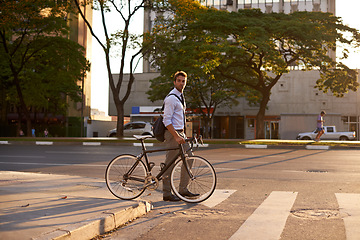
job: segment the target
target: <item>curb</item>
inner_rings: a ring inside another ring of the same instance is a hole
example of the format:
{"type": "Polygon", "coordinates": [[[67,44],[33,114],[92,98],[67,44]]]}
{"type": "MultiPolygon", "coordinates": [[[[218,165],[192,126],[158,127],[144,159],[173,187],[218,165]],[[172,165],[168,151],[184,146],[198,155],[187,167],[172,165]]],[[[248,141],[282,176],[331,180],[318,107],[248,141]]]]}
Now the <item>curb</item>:
{"type": "Polygon", "coordinates": [[[145,201],[140,201],[132,206],[125,209],[111,210],[102,213],[99,217],[82,221],[78,223],[66,226],[60,229],[47,233],[41,235],[31,239],[34,240],[50,240],[48,239],[57,240],[87,240],[110,231],[121,226],[134,219],[142,216],[146,214],[152,210],[153,206],[149,202],[145,201]]]}

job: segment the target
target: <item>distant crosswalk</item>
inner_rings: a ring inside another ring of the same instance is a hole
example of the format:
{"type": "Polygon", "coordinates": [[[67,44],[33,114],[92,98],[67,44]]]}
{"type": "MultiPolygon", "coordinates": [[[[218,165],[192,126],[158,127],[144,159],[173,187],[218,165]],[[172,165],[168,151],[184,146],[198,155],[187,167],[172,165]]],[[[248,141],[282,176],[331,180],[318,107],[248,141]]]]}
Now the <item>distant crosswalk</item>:
{"type": "MultiPolygon", "coordinates": [[[[272,240],[279,239],[285,226],[286,222],[297,196],[298,192],[277,191],[273,191],[257,208],[231,237],[229,240],[272,240]]],[[[341,217],[343,219],[346,232],[346,240],[360,240],[360,194],[346,193],[335,193],[336,198],[338,203],[341,217]]],[[[202,204],[212,208],[223,201],[236,191],[234,190],[216,190],[211,198],[206,201],[202,204]]]]}

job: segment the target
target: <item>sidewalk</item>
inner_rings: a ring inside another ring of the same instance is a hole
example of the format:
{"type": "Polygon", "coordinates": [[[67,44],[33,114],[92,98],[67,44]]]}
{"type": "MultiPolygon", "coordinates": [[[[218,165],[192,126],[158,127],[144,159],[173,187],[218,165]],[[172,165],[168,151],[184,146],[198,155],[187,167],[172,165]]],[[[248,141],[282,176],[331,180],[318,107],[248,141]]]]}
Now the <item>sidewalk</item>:
{"type": "Polygon", "coordinates": [[[142,200],[124,201],[116,198],[109,192],[103,179],[90,178],[75,176],[29,173],[21,172],[0,171],[0,239],[22,240],[27,239],[41,240],[50,239],[74,239],[78,240],[89,239],[122,225],[129,221],[147,213],[152,207],[150,202],[142,200]]]}

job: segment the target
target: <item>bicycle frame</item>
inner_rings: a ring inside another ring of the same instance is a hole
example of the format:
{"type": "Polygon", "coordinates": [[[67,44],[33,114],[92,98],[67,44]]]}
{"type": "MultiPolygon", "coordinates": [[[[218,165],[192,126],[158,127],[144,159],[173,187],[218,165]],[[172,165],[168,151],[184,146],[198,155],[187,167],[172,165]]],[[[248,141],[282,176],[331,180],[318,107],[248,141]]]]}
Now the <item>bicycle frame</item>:
{"type": "MultiPolygon", "coordinates": [[[[146,171],[147,169],[147,175],[151,175],[151,171],[153,167],[149,161],[147,154],[150,153],[160,152],[164,151],[175,150],[179,150],[179,153],[171,160],[169,164],[162,168],[160,172],[156,175],[156,179],[161,180],[162,180],[162,176],[170,167],[174,165],[175,161],[180,157],[186,167],[186,170],[191,180],[193,178],[193,176],[189,169],[187,162],[185,161],[186,157],[186,154],[183,145],[180,145],[176,147],[168,148],[164,148],[151,150],[147,150],[145,146],[144,141],[145,140],[141,139],[142,150],[141,154],[137,156],[138,161],[136,163],[133,167],[135,168],[140,160],[144,157],[145,161],[146,171]]],[[[129,173],[133,172],[130,168],[129,173]]]]}

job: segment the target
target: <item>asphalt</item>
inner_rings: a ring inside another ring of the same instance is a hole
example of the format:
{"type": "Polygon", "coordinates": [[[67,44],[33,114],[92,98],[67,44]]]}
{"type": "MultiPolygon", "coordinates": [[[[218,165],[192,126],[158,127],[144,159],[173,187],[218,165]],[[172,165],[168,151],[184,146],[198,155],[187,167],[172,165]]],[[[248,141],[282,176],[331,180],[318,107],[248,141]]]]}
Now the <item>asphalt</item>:
{"type": "MultiPolygon", "coordinates": [[[[119,200],[109,192],[103,179],[76,176],[7,171],[0,171],[0,239],[22,240],[31,239],[37,240],[60,239],[75,240],[90,239],[119,227],[151,211],[154,202],[162,201],[161,191],[146,191],[140,198],[130,201],[119,200]]],[[[242,144],[217,144],[218,147],[227,146],[253,148],[269,148],[273,147],[280,148],[325,149],[360,149],[360,142],[353,142],[349,145],[338,142],[324,142],[318,143],[310,142],[304,145],[299,145],[295,142],[278,141],[276,145],[272,142],[262,141],[260,142],[249,142],[242,144]]],[[[12,141],[1,141],[0,144],[49,144],[49,140],[41,140],[32,142],[12,141]]],[[[95,142],[90,143],[96,145],[107,144],[103,142],[95,142]]],[[[58,141],[51,144],[62,144],[58,141]]],[[[66,140],[63,144],[70,144],[66,140]]]]}

